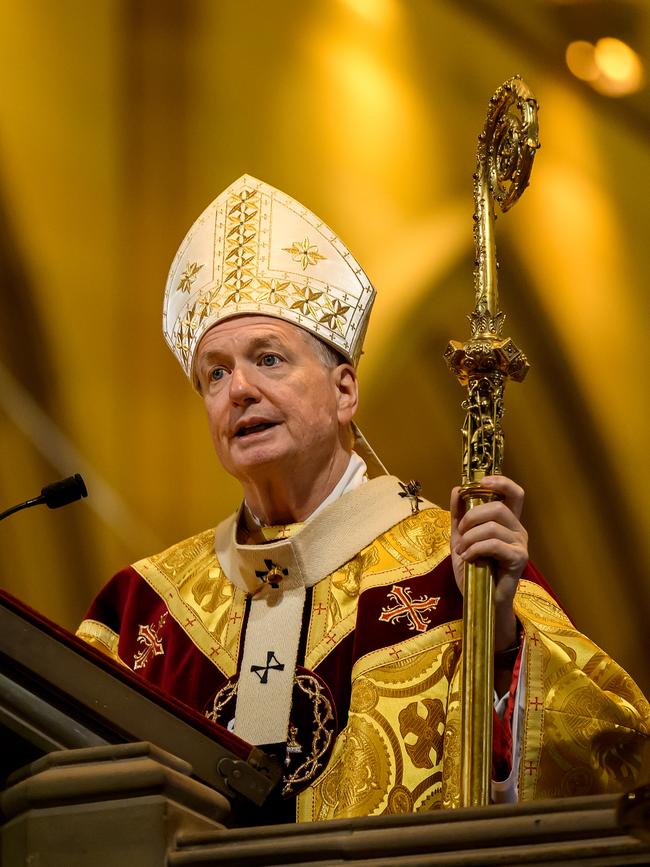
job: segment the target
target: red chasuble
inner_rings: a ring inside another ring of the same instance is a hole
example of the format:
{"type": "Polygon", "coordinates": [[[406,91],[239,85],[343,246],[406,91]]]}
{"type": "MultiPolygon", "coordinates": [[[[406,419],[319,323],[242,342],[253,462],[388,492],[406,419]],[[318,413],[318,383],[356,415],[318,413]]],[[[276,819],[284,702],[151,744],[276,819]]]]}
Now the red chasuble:
{"type": "MultiPolygon", "coordinates": [[[[333,571],[307,588],[286,742],[272,746],[285,766],[284,781],[274,804],[267,807],[262,821],[303,821],[378,813],[403,812],[458,805],[459,695],[462,603],[449,558],[449,515],[441,509],[429,508],[401,519],[333,571]]],[[[224,726],[233,726],[251,595],[230,582],[215,554],[212,529],[119,572],[97,596],[77,633],[165,691],[224,726]]],[[[527,640],[523,672],[526,701],[518,796],[527,798],[617,790],[633,781],[650,718],[647,702],[620,668],[574,628],[539,573],[529,564],[516,592],[515,609],[527,640]],[[590,722],[584,723],[583,707],[590,709],[590,722]]],[[[273,706],[273,681],[282,668],[281,636],[269,636],[269,649],[250,669],[268,692],[268,705],[262,702],[255,712],[263,715],[273,706]]],[[[504,774],[511,746],[508,723],[494,732],[498,766],[504,774]]]]}

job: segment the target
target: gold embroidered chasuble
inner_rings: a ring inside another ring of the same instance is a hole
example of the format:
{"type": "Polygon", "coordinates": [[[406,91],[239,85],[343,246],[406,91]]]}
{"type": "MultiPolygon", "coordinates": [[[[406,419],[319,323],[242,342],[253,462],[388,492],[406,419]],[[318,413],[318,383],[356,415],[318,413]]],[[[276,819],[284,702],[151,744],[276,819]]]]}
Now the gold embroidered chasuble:
{"type": "MultiPolygon", "coordinates": [[[[284,795],[296,798],[296,819],[302,821],[421,810],[458,805],[459,691],[462,600],[454,582],[449,556],[449,515],[434,507],[408,515],[383,531],[310,588],[305,607],[293,698],[311,705],[310,723],[305,730],[293,715],[288,730],[284,795]]],[[[521,675],[524,700],[518,797],[526,799],[616,791],[633,785],[650,725],[650,707],[634,683],[614,661],[575,629],[534,568],[529,566],[515,596],[515,611],[524,629],[526,650],[521,675]]],[[[131,616],[129,629],[116,625],[130,619],[108,616],[98,602],[77,634],[177,694],[194,678],[187,673],[200,668],[196,693],[179,696],[224,725],[233,711],[251,595],[228,580],[214,550],[214,531],[206,531],[124,571],[117,609],[144,592],[157,601],[146,624],[144,610],[131,616]],[[170,680],[163,672],[173,645],[186,656],[184,675],[170,680]],[[151,627],[158,643],[140,670],[135,663],[139,652],[153,645],[135,631],[151,627]],[[212,675],[215,684],[207,702],[200,686],[212,675]]],[[[267,674],[271,683],[274,666],[267,661],[267,674]]]]}

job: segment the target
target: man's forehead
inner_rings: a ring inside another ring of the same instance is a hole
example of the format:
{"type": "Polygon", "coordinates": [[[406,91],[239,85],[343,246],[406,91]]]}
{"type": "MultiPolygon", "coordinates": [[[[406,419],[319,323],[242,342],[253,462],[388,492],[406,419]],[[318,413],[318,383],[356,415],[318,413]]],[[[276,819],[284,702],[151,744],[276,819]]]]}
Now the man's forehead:
{"type": "Polygon", "coordinates": [[[233,341],[244,341],[265,339],[274,340],[283,340],[291,342],[298,340],[304,341],[307,335],[305,331],[299,327],[278,318],[261,315],[243,315],[223,320],[211,327],[202,337],[197,348],[198,352],[208,346],[213,347],[233,341]]]}

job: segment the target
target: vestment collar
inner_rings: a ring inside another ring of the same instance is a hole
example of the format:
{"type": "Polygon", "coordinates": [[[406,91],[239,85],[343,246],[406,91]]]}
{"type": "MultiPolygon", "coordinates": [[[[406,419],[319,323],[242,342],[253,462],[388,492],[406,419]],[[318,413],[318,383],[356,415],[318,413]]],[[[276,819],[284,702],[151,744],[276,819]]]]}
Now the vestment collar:
{"type": "Polygon", "coordinates": [[[416,505],[395,476],[379,476],[345,494],[324,508],[291,537],[264,544],[246,545],[238,542],[236,535],[241,509],[218,525],[215,532],[215,549],[217,558],[228,579],[238,588],[253,595],[269,584],[277,584],[284,589],[312,586],[351,559],[378,536],[410,515],[415,508],[428,508],[432,505],[420,497],[416,505]]]}

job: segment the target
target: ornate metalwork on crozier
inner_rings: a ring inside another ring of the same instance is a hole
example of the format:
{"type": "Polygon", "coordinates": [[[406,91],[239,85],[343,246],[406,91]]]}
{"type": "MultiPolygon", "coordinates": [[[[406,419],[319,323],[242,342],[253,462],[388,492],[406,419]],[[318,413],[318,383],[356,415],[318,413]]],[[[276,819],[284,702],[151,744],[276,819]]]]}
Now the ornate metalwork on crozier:
{"type": "Polygon", "coordinates": [[[463,467],[468,469],[470,474],[475,477],[480,473],[487,475],[498,471],[502,464],[503,452],[503,437],[501,423],[503,412],[503,397],[504,383],[485,377],[473,378],[468,385],[468,397],[461,405],[467,411],[462,429],[463,445],[463,467]]]}
{"type": "MultiPolygon", "coordinates": [[[[526,84],[517,75],[501,86],[491,98],[485,125],[479,137],[474,185],[475,307],[469,317],[471,336],[467,342],[450,341],[445,352],[446,363],[462,385],[467,387],[467,397],[462,405],[466,413],[462,429],[462,498],[468,510],[495,498],[494,492],[482,484],[483,477],[501,473],[504,449],[502,425],[504,388],[507,380],[523,381],[528,369],[528,361],[512,340],[501,337],[505,316],[499,307],[496,248],[494,234],[495,202],[504,213],[518,200],[528,183],[538,143],[537,104],[526,84]]],[[[461,804],[465,806],[487,804],[489,797],[491,750],[494,631],[493,566],[488,560],[464,565],[464,587],[462,701],[461,804]]]]}
{"type": "Polygon", "coordinates": [[[503,390],[507,380],[523,381],[529,367],[527,359],[510,338],[501,338],[505,315],[499,308],[496,249],[494,239],[495,201],[504,213],[518,200],[528,183],[535,153],[538,148],[536,102],[525,83],[517,76],[499,88],[491,99],[485,126],[480,135],[474,179],[475,308],[469,317],[472,338],[468,342],[450,341],[445,352],[446,363],[462,385],[468,387],[468,396],[461,406],[467,411],[463,428],[463,484],[476,483],[486,474],[502,472],[503,444],[501,421],[503,414],[503,390]]]}

